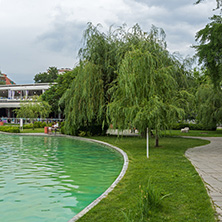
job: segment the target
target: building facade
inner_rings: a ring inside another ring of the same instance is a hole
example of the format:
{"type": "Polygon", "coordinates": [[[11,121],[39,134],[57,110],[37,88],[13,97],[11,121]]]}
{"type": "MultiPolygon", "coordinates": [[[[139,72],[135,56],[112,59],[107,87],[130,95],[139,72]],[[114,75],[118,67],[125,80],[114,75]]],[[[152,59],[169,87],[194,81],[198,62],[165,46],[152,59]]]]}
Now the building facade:
{"type": "Polygon", "coordinates": [[[15,112],[14,114],[13,110],[20,107],[21,101],[30,101],[34,98],[33,97],[42,95],[45,91],[49,89],[52,84],[50,83],[38,83],[34,84],[26,84],[18,85],[14,84],[8,85],[0,85],[0,117],[14,118],[15,116],[15,112]]]}

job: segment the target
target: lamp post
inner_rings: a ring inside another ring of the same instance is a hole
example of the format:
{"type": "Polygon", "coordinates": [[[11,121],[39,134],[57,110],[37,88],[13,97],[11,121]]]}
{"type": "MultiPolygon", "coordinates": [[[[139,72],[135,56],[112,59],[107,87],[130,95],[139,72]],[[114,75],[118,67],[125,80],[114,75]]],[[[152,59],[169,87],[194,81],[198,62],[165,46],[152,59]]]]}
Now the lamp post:
{"type": "Polygon", "coordinates": [[[147,126],[147,158],[149,158],[149,131],[147,126]]]}

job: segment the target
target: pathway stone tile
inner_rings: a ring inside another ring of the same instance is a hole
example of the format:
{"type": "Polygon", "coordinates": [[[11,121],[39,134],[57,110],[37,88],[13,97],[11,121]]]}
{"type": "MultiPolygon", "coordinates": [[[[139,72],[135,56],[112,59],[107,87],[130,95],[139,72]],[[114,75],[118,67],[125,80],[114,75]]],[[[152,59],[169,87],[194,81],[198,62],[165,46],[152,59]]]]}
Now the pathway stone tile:
{"type": "Polygon", "coordinates": [[[187,150],[185,154],[186,156],[191,162],[203,180],[207,189],[208,193],[211,198],[217,212],[219,221],[221,221],[222,222],[222,138],[220,137],[199,137],[197,138],[208,140],[211,142],[210,144],[193,148],[187,150]]]}

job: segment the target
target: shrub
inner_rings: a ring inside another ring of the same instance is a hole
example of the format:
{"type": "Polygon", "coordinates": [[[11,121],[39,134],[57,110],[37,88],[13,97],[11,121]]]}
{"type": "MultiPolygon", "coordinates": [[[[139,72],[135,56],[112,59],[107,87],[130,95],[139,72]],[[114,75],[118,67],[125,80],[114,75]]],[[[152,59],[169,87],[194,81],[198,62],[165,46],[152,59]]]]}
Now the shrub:
{"type": "Polygon", "coordinates": [[[60,122],[59,125],[61,128],[63,127],[65,122],[60,122]]]}
{"type": "Polygon", "coordinates": [[[141,187],[141,193],[140,206],[142,213],[142,214],[145,218],[149,218],[148,217],[152,210],[156,210],[161,208],[162,204],[162,200],[171,194],[163,195],[161,194],[159,190],[155,188],[149,180],[147,186],[145,187],[141,187]]]}
{"type": "Polygon", "coordinates": [[[78,136],[83,132],[85,132],[85,135],[90,136],[99,136],[106,135],[106,132],[108,128],[108,126],[101,127],[103,126],[101,125],[100,125],[96,124],[98,125],[82,126],[77,130],[77,134],[78,136]]]}
{"type": "Polygon", "coordinates": [[[198,123],[198,124],[189,123],[185,123],[181,122],[183,123],[175,123],[174,126],[173,124],[171,128],[174,130],[179,130],[186,127],[189,127],[190,130],[207,130],[209,129],[203,126],[203,125],[198,123]]]}
{"type": "Polygon", "coordinates": [[[33,127],[33,125],[34,124],[31,123],[23,125],[23,129],[32,129],[33,127]]]}
{"type": "Polygon", "coordinates": [[[162,206],[162,200],[167,197],[171,195],[172,194],[168,194],[164,195],[157,189],[156,189],[150,181],[150,178],[147,185],[148,186],[142,186],[140,185],[139,189],[140,187],[139,203],[137,209],[131,210],[130,210],[128,214],[124,212],[123,213],[125,218],[127,222],[136,221],[147,221],[149,220],[149,216],[151,215],[153,211],[160,211],[162,206]],[[132,212],[136,210],[136,214],[132,212]]]}
{"type": "Polygon", "coordinates": [[[7,132],[9,132],[10,127],[8,126],[1,126],[0,129],[0,131],[7,132]]]}
{"type": "Polygon", "coordinates": [[[42,126],[41,122],[34,122],[34,128],[42,128],[42,126]]]}
{"type": "Polygon", "coordinates": [[[65,134],[64,126],[62,127],[61,128],[61,134],[65,134]]]}
{"type": "MultiPolygon", "coordinates": [[[[36,121],[35,123],[34,121],[34,128],[44,128],[46,126],[51,126],[52,124],[53,123],[48,124],[45,122],[40,122],[36,121]]],[[[23,127],[23,129],[32,129],[33,128],[33,124],[31,123],[27,124],[26,123],[23,127]]]]}
{"type": "Polygon", "coordinates": [[[51,123],[53,122],[49,123],[45,126],[49,127],[52,127],[53,123],[51,123]]]}
{"type": "Polygon", "coordinates": [[[84,131],[80,131],[78,135],[78,136],[82,137],[86,136],[86,132],[84,131]]]}
{"type": "Polygon", "coordinates": [[[20,131],[19,127],[4,126],[1,126],[0,129],[0,131],[14,133],[20,133],[20,131]]]}
{"type": "Polygon", "coordinates": [[[11,127],[9,130],[10,133],[20,133],[20,129],[17,127],[11,127]]]}
{"type": "Polygon", "coordinates": [[[43,127],[47,126],[46,122],[42,122],[41,124],[41,128],[45,128],[43,127]]]}

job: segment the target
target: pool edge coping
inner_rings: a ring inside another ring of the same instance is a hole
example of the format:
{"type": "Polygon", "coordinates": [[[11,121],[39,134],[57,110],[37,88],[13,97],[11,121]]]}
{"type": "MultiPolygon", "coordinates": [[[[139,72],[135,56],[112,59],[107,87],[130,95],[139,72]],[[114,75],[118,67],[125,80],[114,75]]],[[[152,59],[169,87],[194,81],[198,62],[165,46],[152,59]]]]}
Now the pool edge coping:
{"type": "Polygon", "coordinates": [[[102,194],[96,199],[81,211],[68,221],[69,222],[74,222],[81,218],[83,216],[88,212],[95,206],[103,199],[113,190],[123,177],[125,174],[127,170],[129,162],[127,154],[121,149],[115,146],[105,142],[93,139],[78,137],[65,135],[68,137],[74,138],[82,140],[89,141],[101,144],[116,150],[117,151],[122,155],[124,159],[124,163],[121,171],[119,175],[109,188],[102,194]]]}
{"type": "Polygon", "coordinates": [[[96,199],[87,206],[68,221],[69,222],[74,222],[81,218],[83,216],[88,212],[110,193],[116,186],[124,176],[126,172],[128,167],[129,161],[127,154],[121,149],[115,146],[105,142],[93,139],[80,137],[67,135],[63,134],[51,135],[40,133],[14,133],[2,132],[0,131],[1,134],[15,135],[22,136],[55,136],[71,138],[86,141],[88,141],[101,144],[113,149],[114,149],[122,155],[124,160],[123,166],[121,171],[119,175],[109,188],[96,199]]]}

